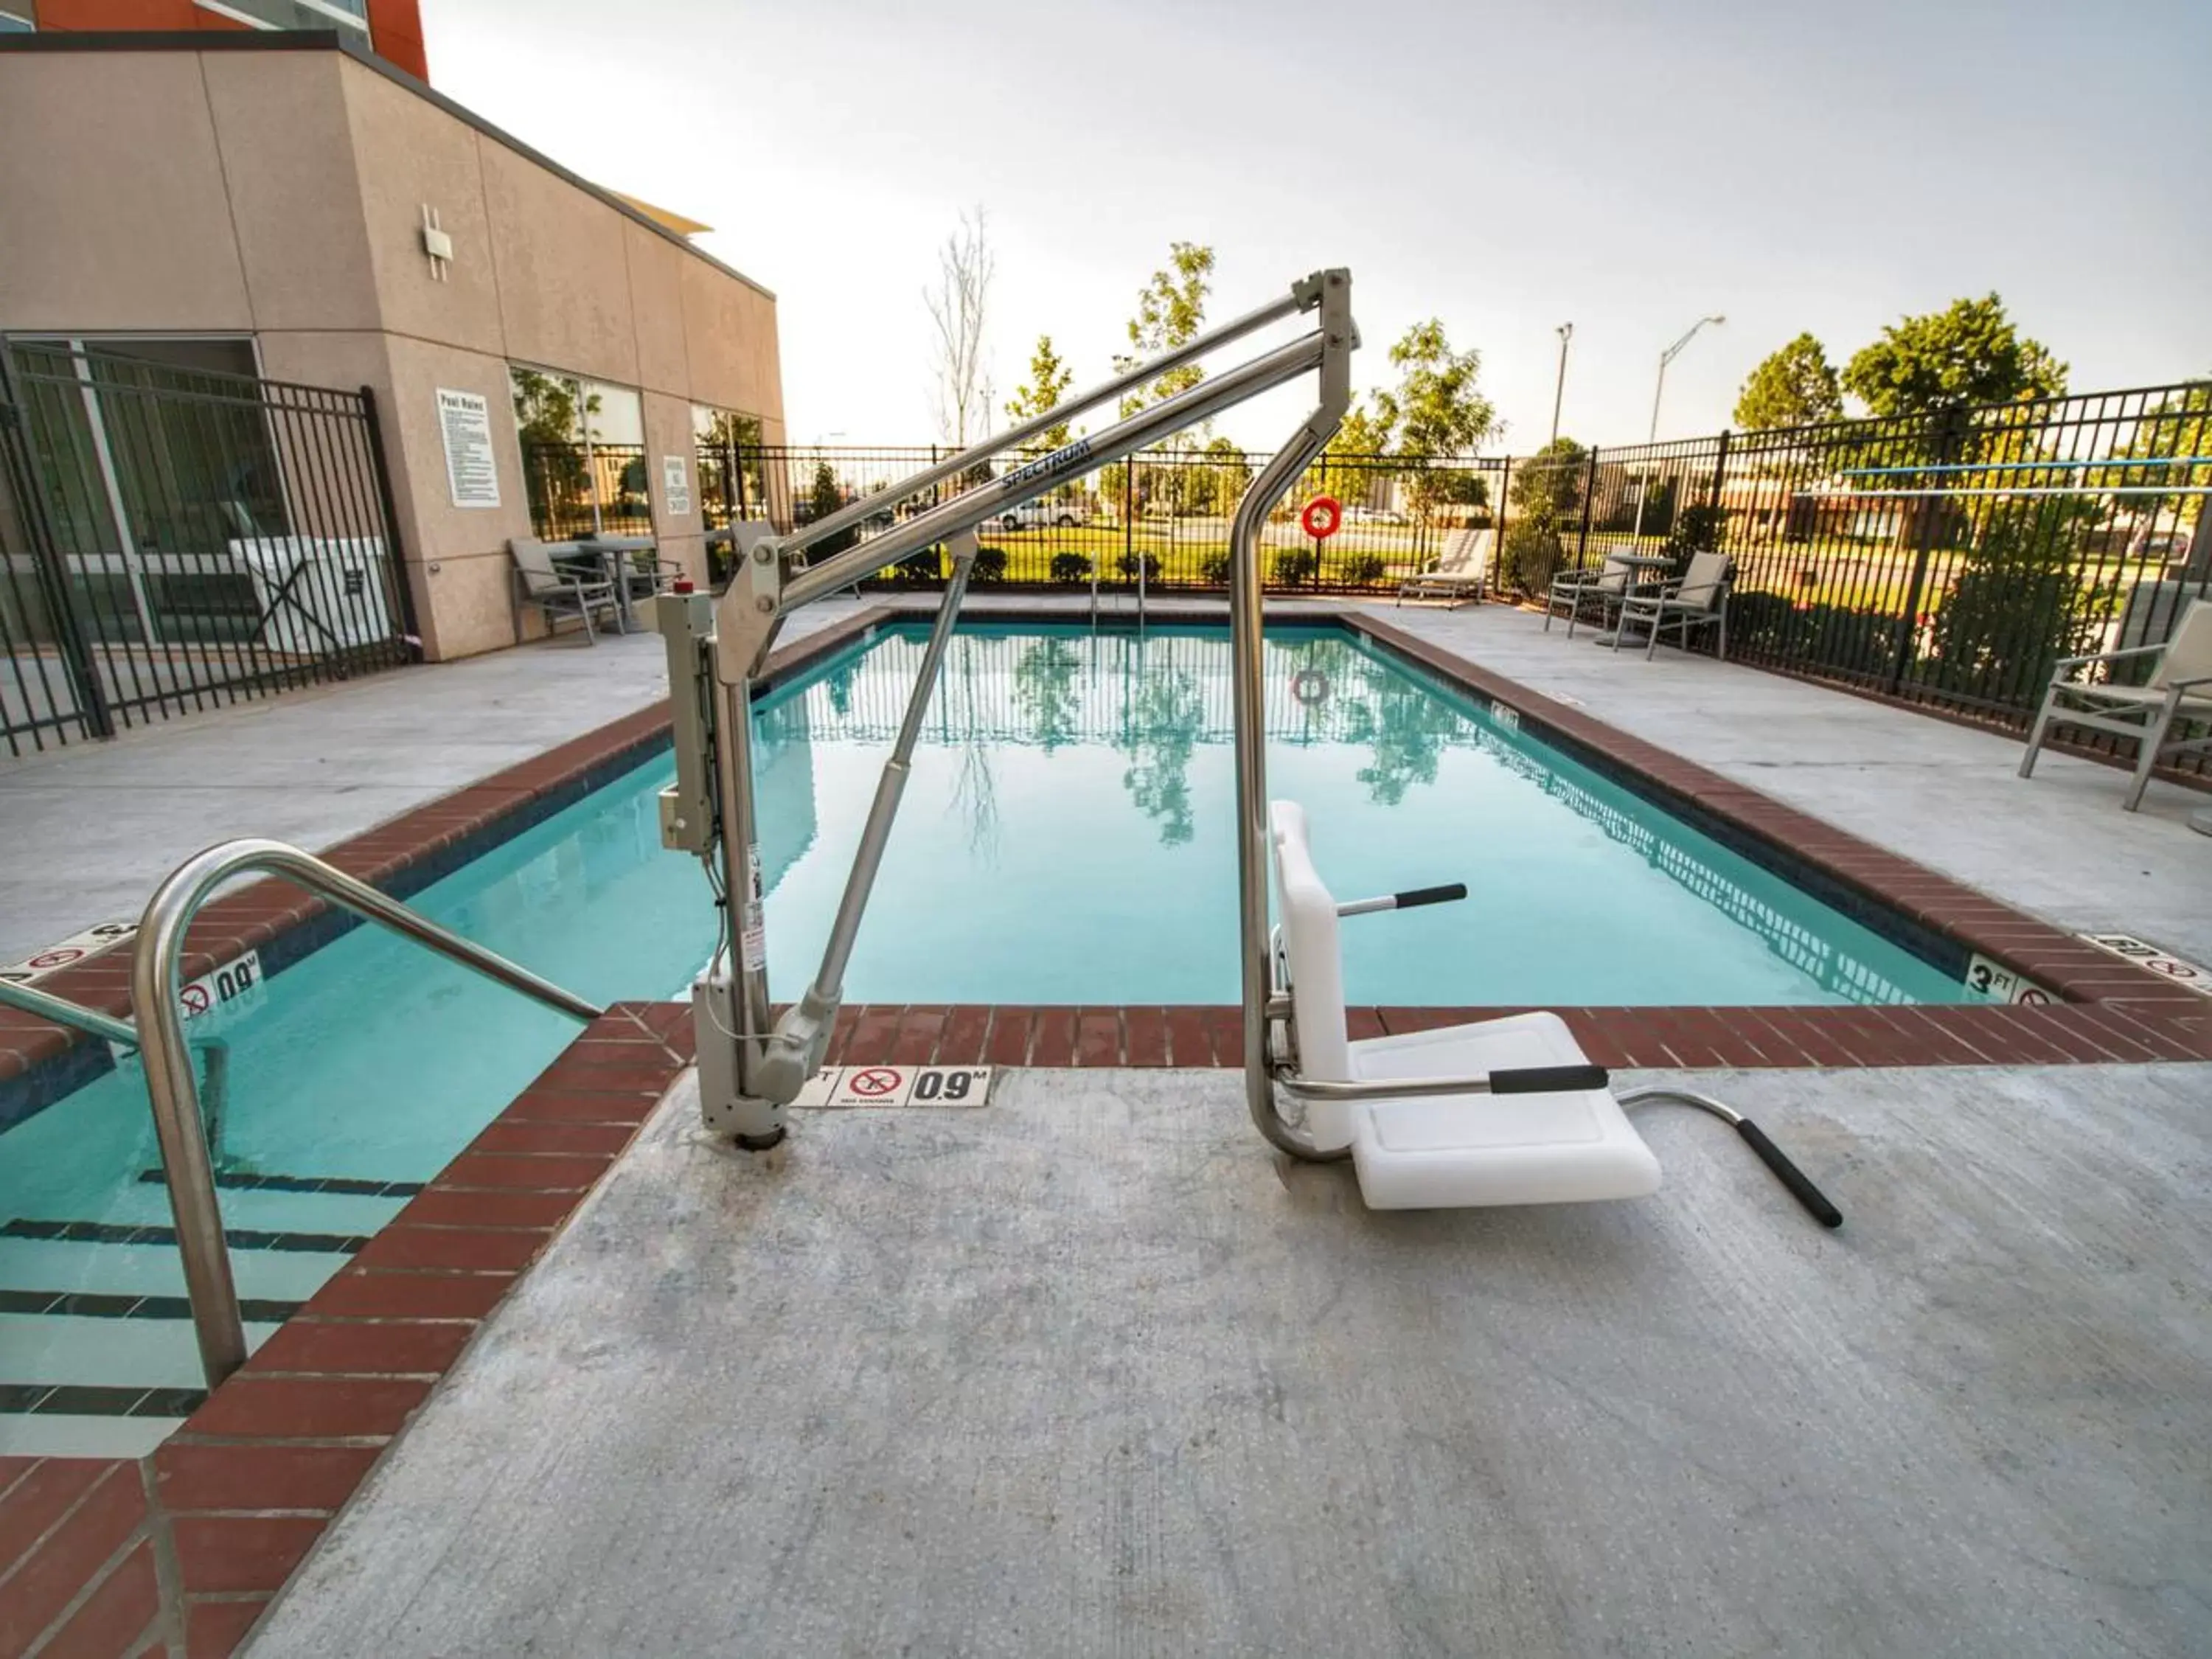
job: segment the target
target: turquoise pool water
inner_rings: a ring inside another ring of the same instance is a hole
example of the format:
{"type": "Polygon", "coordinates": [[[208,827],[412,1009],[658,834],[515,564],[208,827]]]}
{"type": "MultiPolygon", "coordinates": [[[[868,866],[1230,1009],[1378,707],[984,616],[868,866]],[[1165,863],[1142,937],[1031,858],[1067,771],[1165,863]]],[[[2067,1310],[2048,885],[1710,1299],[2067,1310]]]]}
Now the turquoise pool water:
{"type": "MultiPolygon", "coordinates": [[[[1361,1003],[1468,1005],[1759,1004],[1966,1000],[1955,980],[1475,705],[1333,629],[1273,636],[1267,665],[1270,790],[1308,806],[1321,870],[1341,898],[1464,880],[1469,902],[1350,921],[1344,929],[1348,994],[1361,1003]]],[[[846,986],[853,1001],[1228,1003],[1237,995],[1226,635],[1200,629],[1098,635],[1080,629],[984,627],[957,635],[846,986]]],[[[240,1292],[277,1318],[344,1261],[344,1239],[374,1231],[568,1042],[574,1024],[368,927],[315,953],[195,1027],[230,1039],[230,1082],[216,1146],[228,1226],[324,1242],[234,1252],[240,1292]]],[[[0,1134],[0,1451],[54,1447],[35,1392],[125,1377],[156,1390],[196,1382],[189,1327],[168,1304],[182,1289],[173,1248],[127,1231],[168,1219],[141,1079],[131,1064],[0,1134]],[[40,1311],[47,1292],[95,1300],[40,1311]],[[66,1223],[90,1224],[97,1236],[55,1237],[66,1223]]],[[[666,757],[637,769],[416,896],[428,914],[597,1001],[681,995],[713,948],[714,916],[698,865],[659,846],[655,794],[674,769],[666,757]]],[[[785,995],[811,975],[921,650],[920,631],[897,629],[855,644],[763,701],[757,713],[760,810],[772,980],[785,995]]],[[[131,1449],[141,1441],[87,1417],[64,1449],[131,1449]]]]}

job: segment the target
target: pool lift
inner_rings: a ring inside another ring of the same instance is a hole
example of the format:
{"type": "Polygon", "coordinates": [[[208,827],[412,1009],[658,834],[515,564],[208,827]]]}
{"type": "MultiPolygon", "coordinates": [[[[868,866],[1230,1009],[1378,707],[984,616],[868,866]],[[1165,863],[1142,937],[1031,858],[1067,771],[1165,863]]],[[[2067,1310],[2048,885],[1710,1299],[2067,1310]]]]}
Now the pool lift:
{"type": "Polygon", "coordinates": [[[975,527],[1055,487],[1311,373],[1320,379],[1316,404],[1246,489],[1231,523],[1231,608],[1245,1084],[1251,1116],[1268,1142],[1301,1160],[1353,1159],[1366,1202],[1376,1208],[1547,1203],[1641,1196],[1657,1188],[1660,1167],[1624,1115],[1623,1106],[1661,1098],[1698,1106],[1730,1122],[1815,1217],[1833,1226],[1841,1217],[1755,1127],[1716,1101],[1672,1087],[1614,1092],[1556,1015],[1537,1013],[1360,1041],[1348,1040],[1335,934],[1339,919],[1466,896],[1462,886],[1338,905],[1313,870],[1303,810],[1266,799],[1260,540],[1271,510],[1328,443],[1348,409],[1350,356],[1358,344],[1348,271],[1334,268],[1300,278],[1285,295],[1042,414],[787,535],[759,521],[734,525],[735,574],[721,598],[676,592],[656,600],[656,623],[666,642],[678,776],[660,799],[663,844],[702,859],[722,913],[721,947],[692,989],[702,1111],[707,1129],[757,1152],[785,1139],[787,1109],[823,1064],[842,998],[842,979],[908,775],[913,753],[977,552],[975,527]],[[954,565],[814,979],[779,1017],[771,1017],[750,752],[751,690],[786,617],[911,555],[943,544],[954,565]],[[868,521],[1060,424],[1285,318],[1318,313],[1310,332],[872,535],[868,521]],[[866,538],[816,562],[807,553],[849,532],[866,538]],[[1284,921],[1272,936],[1267,921],[1271,862],[1284,921]]]}

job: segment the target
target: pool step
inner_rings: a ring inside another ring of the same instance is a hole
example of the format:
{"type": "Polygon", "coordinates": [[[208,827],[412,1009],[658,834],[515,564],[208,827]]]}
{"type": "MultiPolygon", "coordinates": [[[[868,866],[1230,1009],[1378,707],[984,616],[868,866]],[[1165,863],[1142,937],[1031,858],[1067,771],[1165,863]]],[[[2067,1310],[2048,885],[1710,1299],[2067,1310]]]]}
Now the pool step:
{"type": "MultiPolygon", "coordinates": [[[[205,1398],[197,1344],[164,1188],[135,1183],[102,1218],[17,1216],[0,1225],[0,1455],[143,1455],[161,1442],[205,1398]]],[[[337,1191],[294,1180],[257,1182],[224,1194],[226,1231],[250,1350],[266,1340],[406,1201],[389,1183],[349,1182],[337,1191]]]]}

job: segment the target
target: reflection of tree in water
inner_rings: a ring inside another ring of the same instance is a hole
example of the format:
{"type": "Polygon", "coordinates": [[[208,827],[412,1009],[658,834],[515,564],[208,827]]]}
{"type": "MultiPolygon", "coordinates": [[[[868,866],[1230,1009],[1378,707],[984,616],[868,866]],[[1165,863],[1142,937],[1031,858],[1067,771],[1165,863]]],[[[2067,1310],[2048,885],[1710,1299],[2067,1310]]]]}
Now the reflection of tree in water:
{"type": "Polygon", "coordinates": [[[1376,804],[1400,805],[1412,784],[1431,785],[1436,781],[1440,754],[1448,746],[1463,746],[1473,739],[1474,723],[1432,691],[1364,659],[1358,659],[1369,700],[1358,720],[1347,721],[1347,734],[1353,741],[1373,744],[1374,763],[1356,774],[1376,804]]]}
{"type": "Polygon", "coordinates": [[[1048,752],[1079,738],[1081,696],[1078,682],[1083,670],[1083,660],[1069,641],[1054,637],[1038,641],[1024,652],[1013,672],[1015,703],[1030,726],[1030,736],[1048,752]]]}
{"type": "Polygon", "coordinates": [[[1159,822],[1161,842],[1167,846],[1182,845],[1193,840],[1194,824],[1188,769],[1205,720],[1204,702],[1194,677],[1185,672],[1173,669],[1145,676],[1124,727],[1122,747],[1133,759],[1123,775],[1123,784],[1140,811],[1159,822]]]}
{"type": "MultiPolygon", "coordinates": [[[[990,738],[977,714],[978,702],[975,684],[978,641],[972,639],[957,641],[958,650],[954,666],[961,684],[960,706],[966,710],[966,718],[956,723],[960,757],[952,802],[966,818],[969,830],[971,851],[987,864],[995,863],[999,847],[1000,820],[995,789],[995,776],[989,760],[990,738]]],[[[939,687],[939,706],[951,714],[950,687],[939,687]]]]}

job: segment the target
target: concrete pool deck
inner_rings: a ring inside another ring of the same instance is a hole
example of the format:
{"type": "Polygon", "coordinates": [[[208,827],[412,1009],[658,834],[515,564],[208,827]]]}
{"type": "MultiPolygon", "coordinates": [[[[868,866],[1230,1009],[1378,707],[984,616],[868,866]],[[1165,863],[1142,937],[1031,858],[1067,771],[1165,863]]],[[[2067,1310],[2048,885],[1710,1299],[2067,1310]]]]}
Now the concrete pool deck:
{"type": "Polygon", "coordinates": [[[2200,1654],[2212,1641],[2208,1368],[2212,1066],[1729,1074],[1693,1079],[1760,1118],[1844,1208],[1841,1233],[1814,1227],[1722,1127],[1689,1111],[1641,1115],[1668,1184],[1648,1201],[1523,1211],[1369,1214],[1345,1169],[1288,1165],[1252,1133],[1233,1075],[1018,1071],[982,1111],[808,1113],[773,1168],[703,1142],[688,1079],[495,1315],[257,1628],[249,1653],[293,1656],[564,1653],[1773,1653],[2058,1656],[2200,1654]]]}

